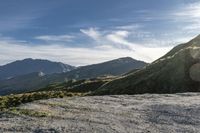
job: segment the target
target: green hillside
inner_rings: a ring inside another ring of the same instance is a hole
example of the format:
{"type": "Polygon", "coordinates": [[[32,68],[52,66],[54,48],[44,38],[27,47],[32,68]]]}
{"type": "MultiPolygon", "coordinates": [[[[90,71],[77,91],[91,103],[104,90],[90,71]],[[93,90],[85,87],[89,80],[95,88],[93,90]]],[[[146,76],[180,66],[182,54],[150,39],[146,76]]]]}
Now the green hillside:
{"type": "Polygon", "coordinates": [[[92,92],[94,91],[100,87],[104,84],[115,79],[117,77],[112,76],[109,76],[105,77],[99,77],[91,79],[74,80],[70,80],[66,82],[58,83],[60,82],[48,85],[45,87],[38,89],[32,92],[49,91],[65,91],[69,92],[86,93],[92,92]]]}
{"type": "Polygon", "coordinates": [[[131,94],[154,93],[170,93],[187,92],[191,92],[200,91],[200,79],[198,75],[200,75],[200,69],[199,65],[200,61],[200,36],[199,36],[187,43],[177,46],[164,56],[151,64],[140,70],[129,74],[112,81],[104,85],[98,89],[92,94],[97,95],[120,94],[131,94]]]}

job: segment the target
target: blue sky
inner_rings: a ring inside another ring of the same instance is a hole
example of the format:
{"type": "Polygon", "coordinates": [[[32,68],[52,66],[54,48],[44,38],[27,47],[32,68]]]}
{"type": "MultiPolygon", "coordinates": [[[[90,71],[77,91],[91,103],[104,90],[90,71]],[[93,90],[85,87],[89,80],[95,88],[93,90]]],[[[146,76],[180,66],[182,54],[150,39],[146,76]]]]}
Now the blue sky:
{"type": "Polygon", "coordinates": [[[55,61],[59,61],[74,65],[83,65],[101,62],[121,57],[128,56],[144,61],[151,62],[164,54],[174,46],[180,43],[186,42],[200,33],[200,3],[196,0],[16,0],[0,0],[0,64],[2,65],[12,61],[27,58],[36,58],[47,59],[55,61]]]}

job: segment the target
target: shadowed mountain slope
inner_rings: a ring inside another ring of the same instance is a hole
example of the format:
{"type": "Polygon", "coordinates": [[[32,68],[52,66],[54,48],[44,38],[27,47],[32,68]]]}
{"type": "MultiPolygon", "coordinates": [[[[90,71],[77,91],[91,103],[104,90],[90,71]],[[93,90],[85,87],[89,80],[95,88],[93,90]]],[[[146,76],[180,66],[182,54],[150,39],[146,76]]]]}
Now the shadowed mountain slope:
{"type": "Polygon", "coordinates": [[[1,66],[0,67],[0,79],[5,79],[14,77],[31,73],[36,72],[43,72],[45,74],[61,73],[70,71],[75,68],[75,67],[65,64],[64,64],[60,62],[52,62],[47,60],[33,59],[29,59],[31,58],[17,61],[1,66]]]}
{"type": "Polygon", "coordinates": [[[200,91],[200,36],[198,36],[187,43],[179,45],[174,48],[168,53],[164,56],[140,70],[121,77],[106,84],[101,87],[94,92],[95,95],[120,94],[130,94],[153,93],[168,93],[187,92],[191,92],[200,91]]]}
{"type": "Polygon", "coordinates": [[[125,58],[121,58],[105,62],[97,64],[90,65],[86,66],[80,67],[71,71],[67,73],[60,74],[60,76],[66,77],[70,79],[80,79],[93,78],[101,76],[110,75],[116,76],[119,75],[126,73],[132,70],[139,69],[140,69],[147,65],[148,64],[142,61],[139,61],[129,57],[123,57],[125,58]]]}

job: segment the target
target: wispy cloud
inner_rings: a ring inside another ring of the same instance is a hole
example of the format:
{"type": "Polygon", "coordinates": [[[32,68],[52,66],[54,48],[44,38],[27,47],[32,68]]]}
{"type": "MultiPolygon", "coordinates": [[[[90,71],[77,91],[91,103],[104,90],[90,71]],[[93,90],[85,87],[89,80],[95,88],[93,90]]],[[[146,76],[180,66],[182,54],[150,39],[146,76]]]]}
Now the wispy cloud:
{"type": "Polygon", "coordinates": [[[184,27],[181,28],[186,31],[190,31],[195,32],[193,31],[198,30],[199,33],[200,27],[200,23],[192,23],[192,24],[184,26],[184,27]]]}
{"type": "MultiPolygon", "coordinates": [[[[132,45],[132,47],[130,42],[130,45],[132,49],[124,48],[122,49],[115,45],[118,43],[123,46],[124,46],[123,41],[127,42],[122,38],[128,36],[128,33],[120,31],[114,33],[110,33],[106,35],[101,37],[107,38],[107,36],[112,35],[117,37],[114,39],[107,39],[107,42],[103,43],[100,45],[94,45],[94,47],[83,48],[79,47],[70,47],[62,44],[58,42],[53,43],[49,43],[49,45],[38,44],[36,45],[26,45],[26,43],[22,41],[15,40],[11,38],[5,38],[4,40],[0,39],[0,50],[1,48],[0,57],[0,64],[4,64],[13,61],[26,58],[38,58],[47,59],[55,61],[59,61],[70,64],[79,66],[80,65],[84,65],[102,62],[117,58],[129,56],[133,58],[150,62],[158,58],[168,51],[170,48],[167,47],[163,48],[153,48],[143,47],[139,45],[132,45]],[[118,37],[123,39],[121,40],[115,39],[118,37]],[[131,50],[134,49],[136,50],[131,50]]],[[[96,44],[96,41],[92,42],[96,44]]]]}
{"type": "MultiPolygon", "coordinates": [[[[0,47],[1,51],[0,56],[0,64],[4,64],[18,59],[29,58],[38,58],[47,59],[55,61],[59,61],[70,64],[75,65],[84,65],[102,62],[122,57],[129,56],[141,60],[148,62],[151,62],[160,57],[170,50],[174,45],[167,45],[171,42],[164,40],[154,38],[154,36],[146,35],[146,33],[151,34],[147,32],[142,31],[138,28],[132,30],[126,29],[128,26],[124,29],[114,28],[109,28],[105,30],[100,28],[94,28],[92,27],[84,29],[80,29],[80,33],[71,35],[48,35],[38,36],[34,38],[45,41],[47,42],[45,44],[27,45],[27,41],[16,40],[12,38],[0,36],[0,47]],[[83,36],[84,41],[82,43],[80,47],[75,47],[68,45],[72,39],[75,43],[78,37],[83,36]],[[135,35],[140,33],[141,32],[140,36],[136,36],[141,40],[145,38],[146,40],[141,41],[141,43],[136,42],[131,38],[135,35]],[[90,40],[91,47],[84,47],[84,44],[89,38],[90,40]],[[64,46],[62,42],[66,42],[64,46]],[[141,36],[144,34],[145,36],[141,36]]],[[[177,37],[175,41],[189,41],[190,38],[182,37],[177,37]]]]}
{"type": "Polygon", "coordinates": [[[177,10],[177,11],[173,13],[174,17],[174,18],[177,22],[182,23],[180,29],[186,34],[190,34],[192,35],[199,34],[200,32],[199,33],[200,27],[200,2],[196,2],[198,1],[194,2],[188,3],[183,6],[177,10]]]}
{"type": "MultiPolygon", "coordinates": [[[[41,1],[39,5],[37,1],[21,1],[17,3],[18,2],[10,1],[3,1],[1,2],[0,17],[0,31],[1,33],[5,32],[14,31],[22,29],[37,29],[39,26],[37,24],[39,18],[41,18],[47,14],[48,14],[49,11],[53,9],[57,6],[53,1],[49,1],[47,4],[45,1],[41,1]]],[[[42,28],[44,28],[43,26],[42,28]]]]}
{"type": "Polygon", "coordinates": [[[180,12],[175,13],[176,16],[185,18],[186,19],[190,18],[197,19],[195,18],[200,18],[200,2],[197,2],[193,3],[185,4],[182,8],[180,12]]]}
{"type": "Polygon", "coordinates": [[[98,28],[94,28],[92,27],[88,29],[80,29],[81,32],[95,40],[99,40],[101,36],[102,35],[98,32],[98,28]]]}
{"type": "Polygon", "coordinates": [[[71,40],[75,38],[76,37],[69,35],[41,35],[43,36],[38,36],[34,38],[36,39],[49,42],[53,41],[53,42],[57,41],[56,42],[60,41],[58,42],[66,42],[73,41],[71,40]]]}
{"type": "Polygon", "coordinates": [[[130,50],[134,50],[133,48],[134,44],[125,39],[129,36],[129,32],[124,30],[122,31],[115,31],[106,35],[106,39],[109,41],[110,41],[118,46],[120,46],[120,48],[128,48],[130,50]]]}
{"type": "Polygon", "coordinates": [[[20,29],[28,27],[30,28],[31,23],[37,18],[39,17],[36,15],[29,16],[27,15],[28,16],[24,15],[16,15],[18,16],[6,17],[0,20],[0,32],[9,31],[17,30],[20,29]]]}
{"type": "Polygon", "coordinates": [[[89,38],[93,39],[93,43],[95,44],[99,44],[101,45],[105,44],[110,45],[117,48],[130,49],[128,50],[132,49],[133,44],[129,42],[125,39],[129,36],[129,31],[123,30],[108,30],[110,29],[105,30],[101,30],[98,28],[92,28],[92,27],[88,29],[81,29],[80,31],[84,34],[88,36],[89,38]]]}
{"type": "MultiPolygon", "coordinates": [[[[102,40],[101,43],[101,45],[97,45],[98,47],[102,47],[110,49],[116,49],[123,50],[127,51],[127,53],[131,52],[132,53],[131,57],[138,59],[144,60],[145,61],[150,62],[158,58],[164,54],[168,51],[174,46],[171,45],[166,45],[166,44],[161,46],[160,44],[154,45],[154,47],[150,47],[149,48],[149,44],[153,43],[152,41],[153,39],[149,42],[145,42],[148,43],[150,43],[148,44],[143,44],[135,43],[135,42],[130,40],[130,36],[134,33],[133,32],[135,33],[135,31],[123,30],[119,30],[117,27],[115,30],[111,29],[113,30],[106,29],[108,30],[101,30],[98,28],[89,28],[89,30],[85,29],[85,31],[90,31],[90,29],[93,29],[93,33],[98,33],[98,38],[94,38],[93,36],[89,36],[89,37],[94,39],[93,44],[94,42],[94,44],[98,42],[98,40],[102,40]]],[[[141,40],[144,36],[139,36],[141,40]]],[[[156,42],[159,43],[161,42],[156,42]]],[[[164,44],[164,41],[163,42],[164,44]]]]}
{"type": "Polygon", "coordinates": [[[121,30],[133,30],[131,31],[136,30],[142,27],[140,24],[131,24],[127,25],[117,26],[114,28],[121,30]]]}
{"type": "MultiPolygon", "coordinates": [[[[99,42],[97,43],[100,44],[106,44],[111,45],[114,47],[124,49],[135,50],[134,46],[135,47],[160,47],[166,46],[168,45],[173,46],[175,45],[169,44],[175,41],[169,41],[155,38],[155,36],[151,32],[140,30],[142,29],[129,30],[131,29],[123,30],[118,28],[118,26],[114,27],[116,28],[107,28],[106,30],[98,28],[93,28],[85,29],[83,30],[88,32],[92,30],[93,33],[96,33],[94,34],[99,36],[97,37],[95,37],[87,34],[89,38],[93,39],[93,43],[99,42]],[[135,41],[136,39],[140,41],[135,41]]],[[[126,27],[126,25],[125,25],[121,27],[126,27]]],[[[127,26],[128,28],[128,25],[127,26]]]]}
{"type": "Polygon", "coordinates": [[[122,50],[111,47],[104,47],[84,48],[79,48],[67,47],[59,44],[49,45],[37,45],[35,46],[31,45],[27,45],[15,42],[1,41],[0,42],[0,47],[1,51],[0,56],[0,64],[4,64],[13,61],[26,58],[38,58],[47,59],[55,61],[59,61],[70,64],[75,65],[83,65],[97,63],[104,61],[106,61],[120,57],[128,56],[132,56],[134,53],[130,51],[126,50],[122,50]]]}
{"type": "MultiPolygon", "coordinates": [[[[34,58],[43,58],[58,61],[60,61],[74,65],[82,65],[96,63],[100,62],[125,56],[130,56],[134,58],[150,62],[158,58],[167,52],[174,46],[180,43],[186,42],[193,38],[200,30],[200,2],[187,2],[185,5],[184,2],[166,2],[170,5],[161,6],[156,4],[161,2],[156,2],[147,8],[132,6],[132,2],[137,5],[137,2],[130,1],[124,4],[127,6],[120,5],[116,10],[109,10],[108,14],[102,16],[95,12],[91,14],[86,12],[82,14],[87,16],[78,16],[74,17],[74,11],[76,8],[72,10],[68,9],[65,11],[62,2],[56,6],[54,5],[60,2],[54,2],[50,5],[43,1],[39,6],[37,2],[32,6],[28,1],[25,5],[20,5],[13,7],[6,7],[7,13],[0,12],[0,33],[29,40],[30,42],[7,37],[0,36],[0,64],[4,64],[17,59],[21,59],[29,57],[34,58]],[[32,29],[35,26],[44,28],[46,30],[32,29]],[[83,18],[88,17],[89,22],[84,20],[83,18]],[[71,12],[66,18],[66,12],[71,12]],[[26,35],[33,35],[32,39],[26,35]],[[54,21],[57,16],[59,21],[54,21]],[[120,7],[128,7],[126,11],[125,9],[120,7]],[[171,5],[173,3],[179,3],[177,4],[171,5]],[[161,8],[153,8],[158,6],[161,8]],[[12,8],[17,8],[11,11],[12,8]]],[[[142,1],[141,5],[146,4],[142,1]]],[[[84,11],[86,11],[84,6],[84,11]]]]}

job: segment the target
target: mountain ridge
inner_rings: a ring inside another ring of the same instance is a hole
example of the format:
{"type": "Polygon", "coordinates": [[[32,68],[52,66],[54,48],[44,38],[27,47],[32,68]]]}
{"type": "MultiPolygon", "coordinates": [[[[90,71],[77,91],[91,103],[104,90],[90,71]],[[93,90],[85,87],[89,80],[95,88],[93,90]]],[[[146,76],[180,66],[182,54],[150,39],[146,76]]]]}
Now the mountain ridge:
{"type": "Polygon", "coordinates": [[[120,94],[131,94],[154,93],[168,93],[189,92],[193,92],[200,91],[200,77],[198,76],[200,73],[200,63],[199,65],[200,59],[200,36],[196,37],[187,43],[179,45],[175,47],[165,55],[152,63],[148,65],[144,68],[135,72],[131,73],[127,75],[114,80],[107,83],[95,91],[94,95],[120,94]]]}
{"type": "Polygon", "coordinates": [[[35,72],[42,72],[46,74],[59,73],[66,72],[71,70],[75,68],[75,67],[70,65],[59,62],[55,62],[47,60],[39,59],[25,58],[27,59],[19,60],[15,61],[2,66],[0,66],[0,79],[6,79],[11,78],[17,76],[23,75],[35,72]]]}

